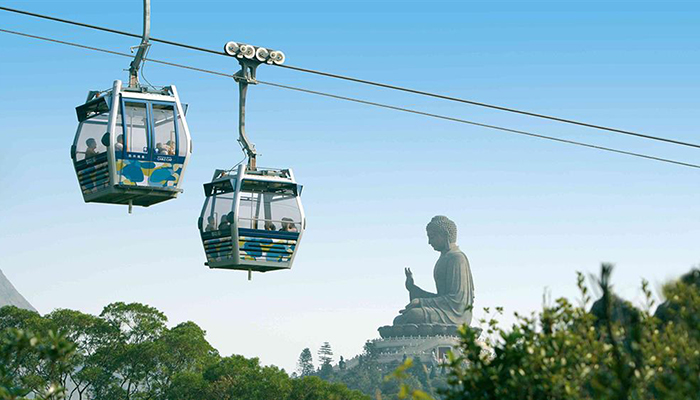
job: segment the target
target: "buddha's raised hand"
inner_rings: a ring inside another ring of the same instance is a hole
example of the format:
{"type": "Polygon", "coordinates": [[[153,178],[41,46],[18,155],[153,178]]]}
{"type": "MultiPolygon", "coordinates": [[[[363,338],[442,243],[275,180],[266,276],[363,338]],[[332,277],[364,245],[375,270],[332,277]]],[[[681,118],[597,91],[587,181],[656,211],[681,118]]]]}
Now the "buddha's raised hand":
{"type": "Polygon", "coordinates": [[[405,268],[406,281],[405,285],[408,291],[409,290],[410,291],[414,285],[414,281],[412,273],[410,269],[409,267],[405,268]]]}

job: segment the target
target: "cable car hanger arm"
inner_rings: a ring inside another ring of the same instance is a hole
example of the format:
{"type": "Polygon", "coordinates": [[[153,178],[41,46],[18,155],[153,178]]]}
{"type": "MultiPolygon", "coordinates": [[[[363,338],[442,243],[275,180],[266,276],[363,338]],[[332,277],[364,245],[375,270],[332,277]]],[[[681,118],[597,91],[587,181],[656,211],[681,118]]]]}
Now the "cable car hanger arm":
{"type": "Polygon", "coordinates": [[[248,86],[250,84],[257,84],[255,77],[256,69],[259,63],[243,58],[238,60],[242,69],[232,76],[238,84],[239,88],[239,136],[238,140],[247,156],[249,168],[255,171],[257,152],[254,143],[251,142],[246,133],[245,126],[245,110],[248,86]]]}
{"type": "Polygon", "coordinates": [[[138,49],[134,58],[130,65],[129,72],[129,88],[136,88],[139,86],[138,77],[138,72],[145,59],[145,53],[150,45],[149,41],[150,33],[150,0],[143,0],[143,31],[140,44],[138,45],[138,49]]]}
{"type": "MultiPolygon", "coordinates": [[[[245,108],[248,85],[251,83],[255,84],[258,82],[251,82],[245,78],[240,78],[237,73],[233,78],[239,83],[239,138],[238,140],[247,156],[249,160],[249,167],[254,170],[256,167],[256,158],[257,154],[255,146],[249,139],[245,130],[245,108]]],[[[239,73],[245,70],[246,67],[243,68],[239,73]]],[[[243,62],[241,62],[241,63],[243,67],[243,62]]]]}

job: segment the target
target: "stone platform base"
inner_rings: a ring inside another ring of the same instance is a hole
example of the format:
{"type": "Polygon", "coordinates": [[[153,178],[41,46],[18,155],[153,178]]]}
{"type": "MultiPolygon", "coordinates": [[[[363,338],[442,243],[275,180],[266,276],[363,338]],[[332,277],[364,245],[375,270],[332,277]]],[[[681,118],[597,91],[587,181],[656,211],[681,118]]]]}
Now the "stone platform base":
{"type": "Polygon", "coordinates": [[[452,335],[439,335],[437,336],[417,336],[393,337],[382,339],[377,339],[373,341],[375,347],[379,354],[379,362],[384,364],[395,362],[402,363],[404,356],[415,359],[419,357],[423,364],[430,365],[439,365],[446,359],[448,351],[458,349],[459,337],[452,335]]]}
{"type": "MultiPolygon", "coordinates": [[[[446,362],[448,351],[459,352],[459,335],[441,335],[431,335],[423,336],[419,335],[409,336],[397,336],[371,340],[377,353],[377,360],[382,364],[402,363],[405,358],[420,359],[423,364],[429,366],[438,366],[446,362]]],[[[351,369],[357,366],[360,360],[360,355],[346,361],[346,368],[351,369]]],[[[469,327],[473,330],[480,336],[482,331],[479,327],[469,327]]],[[[477,340],[480,345],[485,348],[482,340],[477,340]]]]}
{"type": "Polygon", "coordinates": [[[417,336],[457,336],[459,325],[437,324],[403,324],[401,325],[397,325],[383,326],[378,329],[381,337],[385,339],[396,337],[417,336]]]}

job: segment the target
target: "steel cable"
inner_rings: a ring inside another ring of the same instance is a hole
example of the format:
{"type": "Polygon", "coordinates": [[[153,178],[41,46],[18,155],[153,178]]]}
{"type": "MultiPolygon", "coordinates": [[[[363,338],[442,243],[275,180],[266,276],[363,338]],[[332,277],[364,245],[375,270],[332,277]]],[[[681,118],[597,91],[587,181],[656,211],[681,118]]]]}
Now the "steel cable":
{"type": "MultiPolygon", "coordinates": [[[[342,75],[288,65],[282,65],[272,64],[279,67],[300,72],[308,73],[378,87],[455,102],[502,111],[569,124],[625,135],[677,145],[700,149],[700,144],[693,143],[635,132],[621,129],[538,113],[466,99],[409,88],[342,75]]],[[[73,25],[102,31],[141,39],[141,35],[79,22],[64,19],[36,13],[0,6],[0,10],[73,25]]],[[[157,42],[203,52],[230,57],[224,52],[167,40],[150,37],[151,41],[157,42]]]]}
{"type": "MultiPolygon", "coordinates": [[[[599,150],[683,166],[693,168],[700,169],[700,165],[623,150],[544,135],[531,132],[503,127],[437,114],[354,98],[326,93],[277,83],[257,80],[257,83],[269,86],[331,98],[398,111],[466,124],[500,131],[542,139],[599,150]]],[[[131,58],[131,54],[123,53],[65,41],[3,29],[0,32],[37,39],[84,49],[131,58]]],[[[151,62],[176,67],[229,78],[233,78],[232,74],[209,70],[156,59],[143,59],[151,62]]]]}

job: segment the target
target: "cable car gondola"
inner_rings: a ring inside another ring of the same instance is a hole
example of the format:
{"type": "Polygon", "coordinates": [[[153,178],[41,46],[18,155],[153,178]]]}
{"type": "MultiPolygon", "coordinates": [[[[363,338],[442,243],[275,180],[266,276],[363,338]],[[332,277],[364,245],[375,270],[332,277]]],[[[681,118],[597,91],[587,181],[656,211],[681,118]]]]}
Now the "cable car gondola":
{"type": "Polygon", "coordinates": [[[177,197],[191,150],[191,141],[184,110],[174,85],[162,88],[139,86],[137,75],[148,46],[150,11],[149,0],[144,0],[144,31],[142,41],[134,60],[131,64],[129,86],[123,87],[121,81],[115,81],[111,90],[99,92],[91,90],[85,103],[76,108],[79,124],[71,150],[71,156],[85,202],[117,204],[134,205],[146,207],[177,197]]]}
{"type": "Polygon", "coordinates": [[[252,171],[243,163],[234,172],[217,170],[212,181],[204,185],[206,200],[198,223],[209,267],[216,268],[263,272],[291,268],[304,228],[305,220],[300,197],[303,186],[296,184],[292,170],[257,169],[252,171]]]}
{"type": "Polygon", "coordinates": [[[121,81],[115,81],[112,90],[105,92],[90,92],[86,103],[76,108],[79,124],[71,151],[73,161],[85,202],[148,206],[177,197],[180,192],[181,178],[186,168],[191,148],[190,137],[183,109],[174,86],[167,87],[159,91],[131,91],[123,89],[121,81]]]}
{"type": "Polygon", "coordinates": [[[224,47],[227,53],[238,58],[242,68],[234,77],[239,84],[239,140],[249,161],[231,170],[216,170],[211,182],[204,184],[205,200],[198,224],[209,268],[248,271],[249,280],[253,271],[266,272],[291,268],[305,227],[305,218],[301,201],[302,186],[297,183],[291,169],[257,168],[255,146],[249,141],[245,131],[245,103],[248,85],[257,83],[255,76],[256,67],[262,63],[282,63],[285,57],[281,52],[230,42],[224,47]]]}

